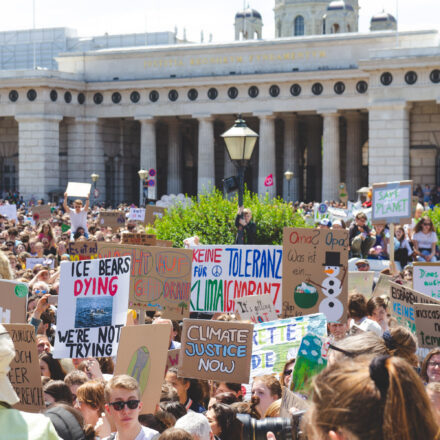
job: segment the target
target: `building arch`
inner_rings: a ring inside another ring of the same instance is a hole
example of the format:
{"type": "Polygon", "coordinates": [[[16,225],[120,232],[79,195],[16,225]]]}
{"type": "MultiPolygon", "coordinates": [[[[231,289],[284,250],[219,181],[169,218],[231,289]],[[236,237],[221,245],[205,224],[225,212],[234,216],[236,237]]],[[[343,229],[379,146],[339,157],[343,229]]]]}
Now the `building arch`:
{"type": "Polygon", "coordinates": [[[304,17],[301,15],[299,15],[295,17],[294,22],[294,36],[303,36],[305,33],[305,28],[304,17]]]}

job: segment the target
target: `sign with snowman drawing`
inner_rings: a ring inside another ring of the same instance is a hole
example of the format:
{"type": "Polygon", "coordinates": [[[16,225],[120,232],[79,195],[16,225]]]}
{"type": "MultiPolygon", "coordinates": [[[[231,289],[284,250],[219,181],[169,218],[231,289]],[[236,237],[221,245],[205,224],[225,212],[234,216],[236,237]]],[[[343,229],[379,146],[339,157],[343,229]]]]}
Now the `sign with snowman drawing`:
{"type": "Polygon", "coordinates": [[[340,230],[294,228],[284,228],[283,235],[283,272],[282,295],[282,317],[299,316],[316,313],[325,313],[328,322],[345,322],[347,317],[348,283],[348,254],[349,248],[348,231],[340,230]]]}

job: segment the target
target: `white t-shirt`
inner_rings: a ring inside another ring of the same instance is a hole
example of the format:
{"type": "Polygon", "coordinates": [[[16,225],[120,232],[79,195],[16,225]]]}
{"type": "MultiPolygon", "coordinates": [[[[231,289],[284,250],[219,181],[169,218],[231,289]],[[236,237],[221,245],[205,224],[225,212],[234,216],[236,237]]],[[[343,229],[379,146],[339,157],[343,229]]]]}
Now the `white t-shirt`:
{"type": "MultiPolygon", "coordinates": [[[[158,437],[159,435],[158,431],[152,429],[144,426],[142,426],[140,431],[139,433],[134,440],[152,440],[158,437]]],[[[112,434],[104,440],[118,440],[119,438],[118,434],[116,432],[116,435],[112,434]]]]}
{"type": "Polygon", "coordinates": [[[382,337],[383,331],[381,327],[377,322],[366,317],[364,317],[358,322],[356,323],[353,319],[350,323],[350,329],[355,324],[361,329],[364,331],[370,331],[376,334],[380,337],[382,337]]]}
{"type": "Polygon", "coordinates": [[[78,213],[73,209],[70,208],[69,214],[70,218],[71,226],[71,230],[75,233],[79,227],[83,228],[86,233],[88,233],[87,222],[87,213],[85,209],[83,209],[78,213]]]}
{"type": "Polygon", "coordinates": [[[421,231],[416,233],[413,236],[413,240],[417,242],[419,250],[422,249],[431,249],[432,247],[432,243],[437,243],[437,236],[435,232],[433,231],[427,234],[425,234],[421,231]]]}

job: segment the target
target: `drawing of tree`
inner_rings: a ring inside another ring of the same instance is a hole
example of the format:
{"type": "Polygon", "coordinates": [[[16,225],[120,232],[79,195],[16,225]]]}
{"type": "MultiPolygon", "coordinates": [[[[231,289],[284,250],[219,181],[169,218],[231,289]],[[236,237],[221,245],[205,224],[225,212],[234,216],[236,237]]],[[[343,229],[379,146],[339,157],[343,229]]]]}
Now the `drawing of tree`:
{"type": "Polygon", "coordinates": [[[187,302],[182,302],[178,304],[179,305],[177,306],[181,308],[181,314],[183,315],[184,308],[185,309],[189,308],[188,307],[186,303],[187,302]]]}

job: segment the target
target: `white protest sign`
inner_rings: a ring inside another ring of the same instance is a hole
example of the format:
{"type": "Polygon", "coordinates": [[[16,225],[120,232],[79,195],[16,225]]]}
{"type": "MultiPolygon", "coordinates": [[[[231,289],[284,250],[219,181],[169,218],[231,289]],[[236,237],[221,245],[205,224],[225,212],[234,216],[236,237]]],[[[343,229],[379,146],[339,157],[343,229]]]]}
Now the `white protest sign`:
{"type": "Polygon", "coordinates": [[[438,300],[440,300],[440,262],[431,263],[423,262],[413,262],[413,289],[438,300]]]}
{"type": "Polygon", "coordinates": [[[145,216],[145,208],[130,208],[129,215],[129,219],[135,221],[139,221],[144,222],[145,216]]]}
{"type": "Polygon", "coordinates": [[[55,336],[54,358],[64,358],[106,357],[116,356],[121,329],[126,323],[127,316],[130,276],[131,256],[97,259],[61,263],[60,285],[57,318],[57,328],[55,336]]]}
{"type": "Polygon", "coordinates": [[[251,295],[270,294],[277,313],[280,313],[281,308],[282,284],[282,246],[252,245],[209,245],[193,247],[192,274],[191,301],[191,311],[218,312],[233,312],[235,308],[235,299],[251,295]]]}
{"type": "Polygon", "coordinates": [[[54,261],[53,259],[49,259],[45,257],[41,258],[36,257],[32,257],[30,258],[26,258],[26,269],[30,269],[31,270],[38,264],[48,267],[52,269],[54,268],[54,261]]]}
{"type": "Polygon", "coordinates": [[[236,307],[235,310],[239,315],[242,320],[249,320],[254,323],[263,322],[267,322],[277,320],[278,317],[276,313],[272,299],[270,295],[253,295],[235,299],[235,303],[236,307]]]}
{"type": "Polygon", "coordinates": [[[91,189],[91,185],[90,183],[68,182],[67,188],[66,191],[68,197],[81,197],[86,198],[89,196],[91,189]]]}
{"type": "Polygon", "coordinates": [[[17,212],[16,205],[14,204],[3,204],[5,205],[0,205],[0,215],[2,215],[8,218],[9,219],[17,220],[17,212]]]}

